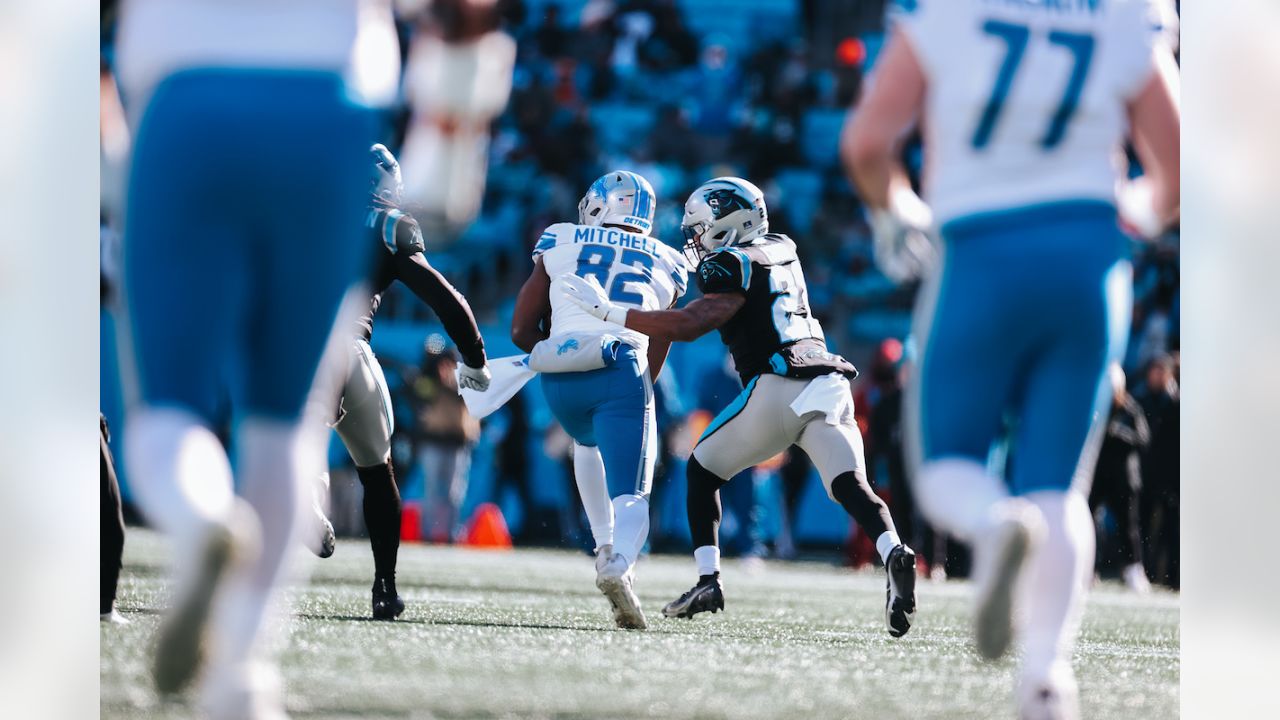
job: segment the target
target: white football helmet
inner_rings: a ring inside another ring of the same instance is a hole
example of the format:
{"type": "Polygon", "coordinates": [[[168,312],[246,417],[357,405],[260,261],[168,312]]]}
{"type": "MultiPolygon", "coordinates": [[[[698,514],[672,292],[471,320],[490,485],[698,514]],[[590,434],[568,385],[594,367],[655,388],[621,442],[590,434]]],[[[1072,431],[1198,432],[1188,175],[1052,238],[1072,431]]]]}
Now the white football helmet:
{"type": "Polygon", "coordinates": [[[696,266],[708,253],[725,246],[747,243],[768,232],[768,217],[762,191],[751,182],[737,177],[719,177],[702,184],[686,200],[682,226],[685,241],[684,252],[689,261],[696,266]]]}
{"type": "Polygon", "coordinates": [[[386,146],[380,143],[376,143],[369,148],[373,165],[370,178],[370,192],[374,201],[381,204],[391,206],[398,206],[401,202],[403,187],[402,177],[399,163],[386,146]]]}
{"type": "Polygon", "coordinates": [[[650,183],[640,175],[627,171],[614,171],[602,176],[593,183],[582,198],[578,206],[580,224],[589,226],[618,225],[644,235],[650,234],[656,210],[656,197],[650,183]]]}

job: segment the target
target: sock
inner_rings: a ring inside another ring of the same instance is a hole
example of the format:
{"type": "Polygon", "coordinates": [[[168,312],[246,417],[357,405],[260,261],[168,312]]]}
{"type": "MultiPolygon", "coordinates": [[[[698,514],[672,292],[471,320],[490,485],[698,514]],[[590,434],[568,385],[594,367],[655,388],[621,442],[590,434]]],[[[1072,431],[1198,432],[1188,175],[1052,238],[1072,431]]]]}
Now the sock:
{"type": "Polygon", "coordinates": [[[870,537],[878,538],[887,532],[896,530],[887,505],[873,492],[863,471],[847,471],[835,477],[831,484],[831,495],[870,537]]]}
{"type": "Polygon", "coordinates": [[[1079,492],[1041,491],[1028,494],[1025,499],[1035,505],[1044,516],[1046,531],[1043,543],[1031,559],[1021,597],[1025,618],[1022,635],[1024,649],[1022,676],[1031,680],[1043,679],[1049,675],[1056,660],[1069,661],[1078,629],[1082,602],[1093,567],[1095,535],[1092,519],[1085,498],[1079,492]]]}
{"type": "Polygon", "coordinates": [[[647,540],[649,528],[649,503],[647,498],[631,494],[623,494],[612,501],[614,519],[614,538],[613,545],[614,553],[624,556],[630,566],[634,565],[647,540]]]}
{"type": "Polygon", "coordinates": [[[719,492],[719,488],[727,481],[718,477],[703,467],[695,456],[691,456],[687,465],[687,510],[692,542],[695,548],[706,546],[718,547],[718,529],[722,514],[719,492]]]}
{"type": "Polygon", "coordinates": [[[920,467],[916,475],[914,496],[925,518],[935,527],[971,545],[993,523],[993,510],[1010,495],[1003,481],[989,474],[982,465],[970,460],[949,458],[926,463],[920,467]]]}
{"type": "Polygon", "coordinates": [[[223,663],[245,663],[264,646],[282,637],[283,622],[266,623],[289,567],[287,561],[301,555],[296,552],[304,513],[309,502],[309,485],[322,470],[324,446],[316,429],[301,423],[248,417],[236,429],[237,465],[242,495],[261,521],[261,551],[253,561],[237,568],[227,580],[224,591],[216,601],[211,631],[219,640],[218,652],[223,663]]]}
{"type": "Polygon", "coordinates": [[[363,514],[374,558],[376,578],[385,578],[394,582],[401,528],[401,499],[396,482],[392,465],[389,460],[383,464],[367,467],[357,467],[357,473],[364,490],[363,501],[363,514]]]}
{"type": "Polygon", "coordinates": [[[694,556],[699,576],[711,575],[720,571],[720,551],[718,547],[714,546],[701,546],[694,549],[694,556]]]}
{"type": "Polygon", "coordinates": [[[887,530],[879,535],[875,542],[876,548],[881,557],[883,563],[887,566],[889,554],[893,548],[901,544],[901,541],[895,530],[887,530]]]}
{"type": "Polygon", "coordinates": [[[575,480],[591,529],[596,549],[614,543],[614,507],[610,498],[605,476],[604,463],[598,447],[583,446],[575,442],[573,446],[573,461],[575,480]]]}
{"type": "Polygon", "coordinates": [[[195,561],[209,525],[229,520],[234,500],[231,469],[225,450],[216,436],[193,413],[171,408],[141,408],[132,412],[127,425],[125,455],[130,471],[130,488],[139,507],[152,524],[171,539],[175,587],[182,588],[197,569],[195,561]]]}

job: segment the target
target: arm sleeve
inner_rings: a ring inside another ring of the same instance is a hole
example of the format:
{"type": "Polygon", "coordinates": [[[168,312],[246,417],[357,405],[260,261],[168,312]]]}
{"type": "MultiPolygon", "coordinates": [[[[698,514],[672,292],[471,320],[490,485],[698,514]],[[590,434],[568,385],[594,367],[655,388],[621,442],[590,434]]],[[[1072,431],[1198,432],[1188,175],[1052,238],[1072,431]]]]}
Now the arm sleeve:
{"type": "Polygon", "coordinates": [[[699,289],[703,294],[724,293],[745,293],[750,285],[751,263],[747,255],[739,250],[728,249],[716,253],[704,259],[698,267],[697,282],[699,289]]]}
{"type": "Polygon", "coordinates": [[[483,340],[470,307],[465,299],[440,273],[427,262],[424,255],[420,252],[411,254],[398,252],[395,256],[396,277],[403,283],[420,299],[431,307],[441,320],[448,334],[458,347],[465,363],[472,367],[481,367],[486,360],[483,340]]]}

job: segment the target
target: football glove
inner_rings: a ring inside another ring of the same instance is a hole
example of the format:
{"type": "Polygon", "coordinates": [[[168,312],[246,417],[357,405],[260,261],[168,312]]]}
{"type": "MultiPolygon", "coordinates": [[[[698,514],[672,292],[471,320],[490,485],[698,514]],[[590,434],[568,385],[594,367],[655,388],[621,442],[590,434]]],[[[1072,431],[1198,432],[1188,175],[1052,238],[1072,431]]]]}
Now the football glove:
{"type": "Polygon", "coordinates": [[[1155,207],[1155,195],[1154,188],[1146,177],[1139,177],[1126,182],[1118,183],[1116,196],[1118,214],[1123,225],[1145,240],[1152,240],[1159,236],[1165,225],[1158,216],[1155,207]]]}
{"type": "Polygon", "coordinates": [[[904,188],[891,194],[889,208],[870,210],[875,263],[885,276],[898,284],[922,277],[936,264],[937,251],[929,235],[933,222],[932,210],[909,188],[904,188]]]}
{"type": "Polygon", "coordinates": [[[491,378],[491,374],[486,364],[478,368],[472,368],[464,363],[458,365],[458,383],[461,388],[467,389],[479,392],[485,392],[489,387],[491,378]]]}
{"type": "Polygon", "coordinates": [[[557,286],[560,292],[573,302],[598,319],[624,326],[627,313],[627,309],[618,306],[611,302],[594,276],[583,278],[567,272],[557,278],[557,286]]]}

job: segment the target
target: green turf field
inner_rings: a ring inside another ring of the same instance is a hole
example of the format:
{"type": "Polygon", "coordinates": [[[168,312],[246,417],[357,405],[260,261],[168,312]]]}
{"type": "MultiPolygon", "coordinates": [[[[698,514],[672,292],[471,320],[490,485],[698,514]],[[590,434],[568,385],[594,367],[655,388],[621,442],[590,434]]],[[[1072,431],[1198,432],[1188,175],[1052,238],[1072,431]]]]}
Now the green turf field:
{"type": "MultiPolygon", "coordinates": [[[[688,588],[694,578],[691,558],[667,556],[642,560],[637,588],[651,623],[648,632],[614,630],[606,600],[595,591],[593,563],[583,554],[555,551],[490,552],[416,545],[401,548],[399,586],[409,608],[398,622],[385,623],[368,620],[372,559],[366,542],[342,541],[334,558],[314,563],[310,586],[295,595],[293,633],[283,660],[291,714],[297,717],[482,718],[988,718],[1011,717],[1011,661],[986,665],[971,651],[967,629],[967,584],[922,582],[916,624],[906,639],[890,639],[883,627],[884,580],[880,571],[856,573],[819,563],[770,563],[753,575],[732,561],[725,565],[728,612],[687,621],[662,619],[659,606],[688,588]]],[[[1179,642],[1177,594],[1159,593],[1140,599],[1106,583],[1092,593],[1075,659],[1085,718],[1172,718],[1178,716],[1179,642]]],[[[163,604],[165,547],[154,534],[134,530],[128,537],[119,606],[132,625],[101,628],[101,705],[103,718],[184,718],[193,715],[188,704],[158,701],[149,684],[147,650],[163,604]]]]}

